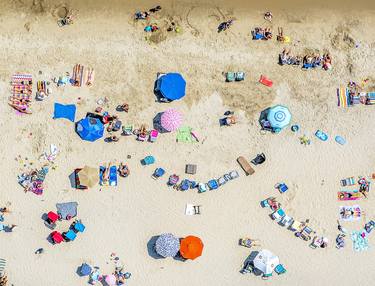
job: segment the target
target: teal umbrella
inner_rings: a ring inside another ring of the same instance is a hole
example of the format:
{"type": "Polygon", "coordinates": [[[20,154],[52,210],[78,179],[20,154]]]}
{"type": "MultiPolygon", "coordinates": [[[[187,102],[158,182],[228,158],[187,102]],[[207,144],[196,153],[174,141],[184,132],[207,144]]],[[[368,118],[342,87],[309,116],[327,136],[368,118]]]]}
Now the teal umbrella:
{"type": "Polygon", "coordinates": [[[276,105],[270,109],[267,115],[267,119],[269,122],[272,128],[279,131],[284,128],[290,123],[291,119],[291,114],[288,108],[284,106],[280,105],[276,105]]]}

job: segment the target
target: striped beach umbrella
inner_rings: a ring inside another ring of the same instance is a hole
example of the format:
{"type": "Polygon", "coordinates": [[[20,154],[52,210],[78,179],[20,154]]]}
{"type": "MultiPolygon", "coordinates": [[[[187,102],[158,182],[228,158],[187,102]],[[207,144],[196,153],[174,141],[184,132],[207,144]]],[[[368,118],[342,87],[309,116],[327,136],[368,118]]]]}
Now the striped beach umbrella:
{"type": "Polygon", "coordinates": [[[179,128],[182,122],[182,114],[178,111],[174,109],[167,109],[161,116],[161,126],[166,130],[170,132],[171,131],[173,131],[179,128]]]}
{"type": "Polygon", "coordinates": [[[179,239],[172,234],[170,233],[164,233],[166,234],[161,234],[158,238],[155,243],[155,250],[160,256],[165,257],[172,257],[176,256],[180,248],[180,243],[179,239]]]}
{"type": "Polygon", "coordinates": [[[291,120],[291,114],[288,108],[284,106],[280,105],[276,105],[269,110],[267,117],[267,119],[273,129],[277,129],[281,130],[289,124],[291,120]]]}

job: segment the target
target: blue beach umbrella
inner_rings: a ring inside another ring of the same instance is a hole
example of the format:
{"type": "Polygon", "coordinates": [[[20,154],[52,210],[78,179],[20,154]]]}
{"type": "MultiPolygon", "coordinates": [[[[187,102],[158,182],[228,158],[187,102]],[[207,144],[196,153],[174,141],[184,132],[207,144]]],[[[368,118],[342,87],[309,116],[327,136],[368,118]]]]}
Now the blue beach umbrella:
{"type": "Polygon", "coordinates": [[[80,268],[79,271],[80,269],[80,274],[81,276],[85,276],[89,275],[92,271],[92,269],[88,264],[84,263],[83,263],[80,268]]]}
{"type": "Polygon", "coordinates": [[[76,127],[76,131],[80,137],[84,140],[93,142],[102,137],[104,132],[104,126],[102,122],[99,119],[91,117],[86,117],[78,122],[76,127]]]}
{"type": "Polygon", "coordinates": [[[157,82],[157,91],[159,91],[164,98],[171,100],[176,100],[180,99],[185,96],[186,81],[184,79],[181,74],[177,73],[169,73],[160,77],[157,82]]]}
{"type": "Polygon", "coordinates": [[[287,126],[290,122],[291,120],[291,114],[288,108],[284,106],[280,105],[276,105],[269,110],[267,117],[267,119],[273,129],[280,130],[287,126]]]}

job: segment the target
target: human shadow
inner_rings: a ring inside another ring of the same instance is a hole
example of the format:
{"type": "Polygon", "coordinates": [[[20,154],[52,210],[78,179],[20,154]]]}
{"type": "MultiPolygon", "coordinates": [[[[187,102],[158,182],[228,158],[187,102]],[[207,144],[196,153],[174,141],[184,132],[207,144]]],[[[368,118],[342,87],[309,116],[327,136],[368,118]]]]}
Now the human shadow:
{"type": "Polygon", "coordinates": [[[156,240],[160,237],[158,236],[154,236],[148,241],[147,246],[148,252],[149,256],[150,256],[155,259],[160,259],[165,258],[161,256],[156,252],[155,247],[156,240]]]}

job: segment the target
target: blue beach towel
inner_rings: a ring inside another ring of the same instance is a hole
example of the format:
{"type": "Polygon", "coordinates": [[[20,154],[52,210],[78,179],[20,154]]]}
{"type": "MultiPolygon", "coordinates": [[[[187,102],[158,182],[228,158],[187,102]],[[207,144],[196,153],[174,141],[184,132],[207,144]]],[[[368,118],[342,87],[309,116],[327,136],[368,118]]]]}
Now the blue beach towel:
{"type": "Polygon", "coordinates": [[[59,103],[55,103],[54,106],[54,112],[53,119],[64,118],[69,120],[72,122],[76,121],[75,120],[76,106],[73,104],[64,105],[59,103]]]}

